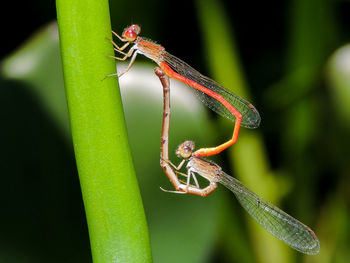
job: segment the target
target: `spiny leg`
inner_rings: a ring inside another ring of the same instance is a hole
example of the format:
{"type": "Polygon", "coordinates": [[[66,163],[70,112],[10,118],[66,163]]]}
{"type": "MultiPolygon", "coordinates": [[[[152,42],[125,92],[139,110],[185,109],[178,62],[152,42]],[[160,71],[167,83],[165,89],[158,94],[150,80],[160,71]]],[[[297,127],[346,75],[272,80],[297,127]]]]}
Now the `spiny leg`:
{"type": "MultiPolygon", "coordinates": [[[[167,160],[167,163],[171,165],[174,169],[178,171],[179,170],[181,169],[186,160],[184,158],[179,164],[177,167],[175,164],[174,164],[169,160],[167,160]]],[[[187,178],[187,175],[186,176],[187,178]]]]}
{"type": "Polygon", "coordinates": [[[176,175],[180,175],[185,177],[187,178],[186,182],[181,180],[178,180],[182,183],[184,183],[188,186],[197,187],[199,190],[200,188],[200,187],[197,179],[193,171],[191,170],[189,170],[187,174],[177,171],[175,171],[176,175]],[[195,183],[195,185],[192,185],[190,182],[190,178],[192,177],[195,183]]]}
{"type": "Polygon", "coordinates": [[[122,73],[118,74],[118,77],[120,77],[130,70],[130,69],[134,62],[138,53],[137,51],[134,52],[135,47],[132,47],[129,51],[127,55],[127,57],[131,56],[132,52],[133,53],[132,57],[128,66],[122,73]]]}
{"type": "Polygon", "coordinates": [[[200,189],[200,187],[197,179],[193,171],[191,170],[193,169],[189,169],[188,172],[187,185],[190,185],[190,181],[191,177],[192,177],[196,185],[196,187],[200,189]]]}
{"type": "Polygon", "coordinates": [[[124,61],[131,56],[133,52],[135,50],[132,50],[132,52],[128,51],[130,52],[126,53],[114,48],[114,50],[123,55],[125,57],[119,57],[108,55],[110,57],[120,61],[124,61]]]}
{"type": "Polygon", "coordinates": [[[129,47],[130,42],[125,43],[122,47],[120,47],[112,40],[110,40],[113,45],[114,46],[116,51],[123,51],[128,45],[129,47]]]}
{"type": "Polygon", "coordinates": [[[187,192],[181,191],[171,190],[167,190],[161,187],[160,188],[161,190],[168,193],[183,194],[187,194],[187,192]]]}
{"type": "Polygon", "coordinates": [[[117,38],[118,36],[119,40],[121,40],[123,42],[128,42],[128,40],[118,35],[116,32],[112,31],[112,35],[113,33],[117,38]]]}
{"type": "Polygon", "coordinates": [[[126,55],[123,57],[122,58],[110,55],[107,55],[107,56],[120,61],[124,61],[129,57],[126,55]]]}
{"type": "Polygon", "coordinates": [[[127,53],[126,53],[114,48],[114,50],[121,54],[125,56],[127,56],[127,53]]]}

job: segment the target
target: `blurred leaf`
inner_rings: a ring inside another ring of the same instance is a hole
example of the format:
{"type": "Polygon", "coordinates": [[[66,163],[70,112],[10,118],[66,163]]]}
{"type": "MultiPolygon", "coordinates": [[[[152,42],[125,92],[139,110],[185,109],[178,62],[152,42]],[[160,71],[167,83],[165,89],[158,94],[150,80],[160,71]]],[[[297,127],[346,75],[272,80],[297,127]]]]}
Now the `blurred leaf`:
{"type": "Polygon", "coordinates": [[[345,126],[350,127],[350,71],[350,45],[348,44],[338,49],[331,58],[329,63],[328,72],[331,89],[330,91],[335,109],[337,111],[338,117],[342,124],[347,125],[345,126]]]}
{"type": "Polygon", "coordinates": [[[59,42],[56,22],[53,22],[42,28],[23,44],[19,48],[16,52],[4,59],[1,64],[1,70],[4,77],[11,79],[19,80],[26,83],[30,87],[29,91],[43,106],[53,118],[66,137],[70,138],[68,114],[64,89],[63,87],[62,68],[59,47],[59,42]]]}
{"type": "MultiPolygon", "coordinates": [[[[209,58],[210,69],[214,72],[215,78],[219,83],[223,83],[227,88],[246,98],[249,93],[245,81],[241,68],[232,31],[224,10],[220,3],[212,0],[197,1],[198,10],[203,33],[209,58]],[[220,42],[220,48],[217,47],[220,42]]],[[[260,137],[257,137],[257,131],[252,132],[241,129],[238,141],[231,149],[234,159],[234,169],[238,177],[251,189],[259,194],[265,193],[264,197],[274,204],[278,203],[279,197],[275,190],[277,186],[270,170],[263,143],[260,137]]],[[[253,246],[256,258],[263,262],[270,262],[273,260],[288,262],[288,255],[287,248],[281,242],[270,235],[246,214],[244,215],[248,218],[250,234],[253,241],[253,246]],[[263,253],[267,250],[274,253],[263,253]]],[[[242,253],[234,257],[240,257],[240,261],[252,260],[244,256],[248,253],[242,253]]],[[[235,235],[236,243],[248,237],[241,236],[235,235]]],[[[228,128],[227,124],[224,129],[228,128]]],[[[233,127],[231,123],[230,127],[233,127]]]]}

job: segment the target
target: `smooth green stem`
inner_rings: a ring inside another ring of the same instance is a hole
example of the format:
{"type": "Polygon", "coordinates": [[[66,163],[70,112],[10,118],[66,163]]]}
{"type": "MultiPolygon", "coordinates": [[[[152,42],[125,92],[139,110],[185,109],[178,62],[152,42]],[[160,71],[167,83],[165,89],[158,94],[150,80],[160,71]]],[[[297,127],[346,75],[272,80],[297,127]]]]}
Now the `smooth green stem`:
{"type": "Polygon", "coordinates": [[[92,252],[94,262],[151,262],[150,244],[146,220],[130,152],[122,105],[117,79],[113,77],[102,80],[107,74],[115,72],[115,62],[105,55],[113,53],[113,48],[110,42],[111,34],[108,0],[56,0],[65,85],[74,147],[88,225],[92,252]]]}

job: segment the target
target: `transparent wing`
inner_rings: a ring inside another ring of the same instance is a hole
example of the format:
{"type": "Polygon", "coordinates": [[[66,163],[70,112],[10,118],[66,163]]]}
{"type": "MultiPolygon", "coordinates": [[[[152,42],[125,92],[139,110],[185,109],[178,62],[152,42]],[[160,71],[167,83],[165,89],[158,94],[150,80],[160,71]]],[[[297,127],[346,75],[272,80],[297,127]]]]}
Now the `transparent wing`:
{"type": "Polygon", "coordinates": [[[303,253],[313,255],[319,253],[320,247],[319,241],[313,231],[308,227],[286,213],[258,196],[252,192],[239,181],[223,172],[218,179],[218,181],[233,192],[240,203],[253,218],[264,228],[269,232],[295,249],[303,253]]]}
{"type": "MultiPolygon", "coordinates": [[[[248,128],[257,128],[260,123],[260,116],[258,112],[252,104],[246,101],[237,95],[226,89],[214,81],[207,77],[201,74],[190,66],[178,58],[172,55],[167,52],[164,52],[163,57],[164,60],[174,71],[183,76],[198,83],[203,86],[221,95],[233,106],[242,114],[242,120],[241,125],[248,128]]],[[[196,89],[193,89],[200,100],[209,108],[222,116],[227,118],[235,122],[235,116],[223,105],[218,101],[210,96],[196,89]]]]}

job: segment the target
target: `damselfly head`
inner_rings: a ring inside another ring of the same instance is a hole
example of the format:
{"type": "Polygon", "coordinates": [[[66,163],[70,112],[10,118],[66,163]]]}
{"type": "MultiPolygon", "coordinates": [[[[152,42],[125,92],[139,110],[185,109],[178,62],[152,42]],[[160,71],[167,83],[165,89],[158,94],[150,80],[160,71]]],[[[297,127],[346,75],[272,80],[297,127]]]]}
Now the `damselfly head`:
{"type": "Polygon", "coordinates": [[[191,157],[192,155],[192,153],[195,148],[195,143],[192,141],[185,141],[185,142],[178,146],[177,150],[176,151],[176,155],[180,158],[187,159],[191,157]]]}
{"type": "Polygon", "coordinates": [[[140,33],[141,31],[141,27],[135,24],[132,25],[125,29],[122,35],[127,41],[131,42],[135,40],[140,33]]]}

